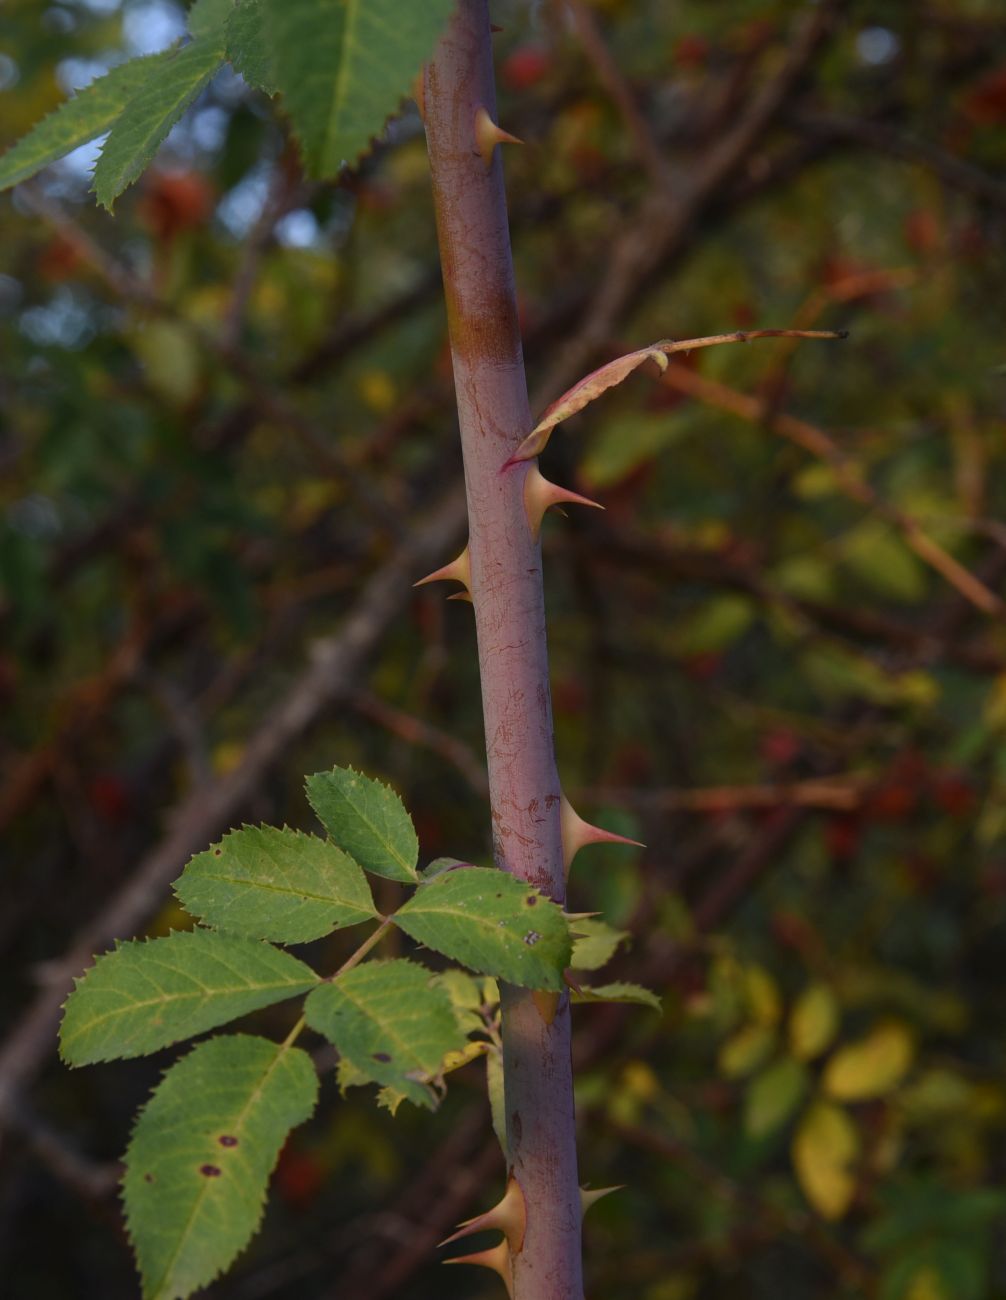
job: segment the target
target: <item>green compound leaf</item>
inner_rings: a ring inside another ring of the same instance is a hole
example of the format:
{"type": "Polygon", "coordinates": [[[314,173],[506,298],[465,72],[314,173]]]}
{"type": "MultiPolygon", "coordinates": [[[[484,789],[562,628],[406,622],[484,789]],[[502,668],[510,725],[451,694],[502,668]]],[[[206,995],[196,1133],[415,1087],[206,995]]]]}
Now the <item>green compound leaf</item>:
{"type": "Polygon", "coordinates": [[[187,14],[187,28],[194,38],[216,38],[223,30],[230,14],[235,5],[240,8],[244,0],[195,0],[187,14]]]}
{"type": "Polygon", "coordinates": [[[242,39],[231,26],[232,56],[240,70],[251,65],[261,77],[263,45],[272,51],[272,70],[263,79],[275,78],[302,148],[306,170],[315,177],[334,177],[344,165],[353,165],[398,107],[454,8],[455,0],[434,0],[405,4],[398,0],[262,0],[256,6],[262,25],[256,29],[251,15],[241,23],[242,39]]]}
{"type": "Polygon", "coordinates": [[[446,1053],[462,1049],[466,1038],[457,1023],[448,994],[428,970],[408,960],[368,961],[314,990],[305,1003],[306,1022],[332,1042],[349,1065],[349,1071],[339,1071],[343,1087],[366,1080],[376,1082],[420,1106],[434,1109],[437,1097],[428,1085],[439,1073],[446,1053]]]}
{"type": "Polygon", "coordinates": [[[615,982],[604,985],[591,987],[582,986],[572,994],[572,1001],[579,1003],[628,1003],[644,1005],[658,1011],[662,1009],[660,998],[650,990],[637,984],[624,982],[615,982]]]}
{"type": "Polygon", "coordinates": [[[196,929],[148,941],[131,941],[98,958],[94,966],[81,978],[66,1003],[60,1031],[60,1055],[71,1065],[78,1066],[111,1059],[141,1056],[225,1023],[237,1017],[309,990],[319,981],[314,972],[296,958],[255,940],[196,929]]]}
{"type": "Polygon", "coordinates": [[[184,908],[207,923],[235,933],[282,943],[300,943],[323,937],[334,930],[374,918],[376,912],[366,878],[358,863],[330,842],[286,828],[246,826],[225,836],[220,842],[192,859],[173,887],[184,908]]]}
{"type": "Polygon", "coordinates": [[[81,90],[38,123],[0,158],[0,189],[5,189],[31,177],[44,167],[111,129],[130,100],[173,56],[175,51],[171,50],[147,57],[134,59],[113,69],[81,90]]]}
{"type": "Polygon", "coordinates": [[[223,28],[204,38],[195,40],[175,52],[147,76],[111,129],[96,166],[93,187],[99,202],[110,210],[114,201],[145,169],[173,126],[221,67],[225,59],[223,28]]]}
{"type": "Polygon", "coordinates": [[[232,1035],[203,1042],[169,1069],[139,1116],[125,1157],[124,1196],[127,1224],[142,1276],[144,1300],[183,1300],[227,1268],[256,1231],[261,1218],[268,1180],[290,1130],[310,1117],[317,1100],[318,1080],[309,1056],[302,1050],[246,1035],[232,1035]]]}
{"type": "Polygon", "coordinates": [[[272,47],[267,38],[262,0],[243,0],[231,10],[227,25],[227,49],[228,57],[236,69],[250,85],[271,96],[278,92],[272,47]]]}
{"type": "Polygon", "coordinates": [[[397,794],[390,788],[349,768],[337,768],[307,777],[306,788],[310,803],[332,840],[369,872],[394,880],[413,884],[417,877],[418,841],[412,820],[397,794]]]}
{"type": "Polygon", "coordinates": [[[618,948],[631,937],[627,931],[619,930],[598,919],[588,917],[576,919],[570,926],[574,941],[570,965],[575,970],[595,970],[605,965],[615,954],[618,948]]]}
{"type": "Polygon", "coordinates": [[[393,915],[394,923],[419,942],[476,970],[525,987],[556,990],[563,988],[563,972],[570,960],[572,946],[566,917],[556,905],[528,885],[494,868],[468,867],[446,872],[419,886],[412,898],[393,915]]]}

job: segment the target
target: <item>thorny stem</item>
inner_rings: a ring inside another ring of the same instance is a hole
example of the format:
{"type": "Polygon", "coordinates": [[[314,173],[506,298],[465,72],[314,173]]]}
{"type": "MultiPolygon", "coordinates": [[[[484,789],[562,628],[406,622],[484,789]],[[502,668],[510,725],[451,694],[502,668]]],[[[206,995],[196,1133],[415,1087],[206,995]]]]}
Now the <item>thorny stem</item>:
{"type": "MultiPolygon", "coordinates": [[[[485,165],[474,132],[480,108],[496,121],[488,0],[461,0],[425,75],[423,99],[464,461],[470,532],[471,587],[477,631],[496,865],[562,902],[565,892],[560,821],[560,790],[555,762],[540,553],[525,512],[523,492],[528,465],[501,476],[498,469],[531,426],[519,328],[499,148],[485,165]]],[[[575,1140],[568,994],[563,997],[552,1023],[546,1024],[527,990],[502,987],[506,1123],[513,1173],[524,1196],[528,1223],[522,1249],[511,1259],[515,1300],[582,1300],[579,1194],[575,1140]]]]}

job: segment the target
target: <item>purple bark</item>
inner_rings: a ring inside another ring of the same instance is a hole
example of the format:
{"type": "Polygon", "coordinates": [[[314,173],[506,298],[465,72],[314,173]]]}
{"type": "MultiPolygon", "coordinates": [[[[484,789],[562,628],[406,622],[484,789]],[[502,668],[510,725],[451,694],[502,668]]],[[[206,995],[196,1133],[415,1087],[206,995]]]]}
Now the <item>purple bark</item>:
{"type": "MultiPolygon", "coordinates": [[[[486,0],[461,0],[426,73],[424,107],[462,443],[470,529],[471,586],[477,631],[496,865],[563,902],[565,891],[560,824],[560,790],[555,761],[540,552],[524,513],[523,488],[530,464],[500,469],[531,426],[519,328],[499,147],[487,169],[475,138],[475,116],[482,107],[496,120],[490,25],[486,0]]],[[[568,996],[564,995],[554,1019],[547,1025],[527,990],[502,988],[506,1111],[512,1169],[525,1198],[527,1224],[523,1247],[512,1259],[515,1300],[581,1300],[580,1209],[575,1140],[568,996]]]]}

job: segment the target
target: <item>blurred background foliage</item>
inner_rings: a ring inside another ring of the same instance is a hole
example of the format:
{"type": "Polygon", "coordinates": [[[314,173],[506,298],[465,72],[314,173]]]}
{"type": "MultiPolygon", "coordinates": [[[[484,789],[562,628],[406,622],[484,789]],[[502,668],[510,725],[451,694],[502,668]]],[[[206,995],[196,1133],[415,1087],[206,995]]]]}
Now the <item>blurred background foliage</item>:
{"type": "MultiPolygon", "coordinates": [[[[660,990],[665,1010],[585,1006],[576,1013],[583,1181],[626,1186],[592,1211],[587,1227],[588,1295],[650,1299],[976,1300],[1006,1296],[1006,745],[1006,371],[1002,347],[1006,273],[1006,16],[997,0],[581,0],[499,4],[501,122],[528,143],[505,157],[530,382],[538,409],[589,366],[657,338],[789,324],[850,330],[848,343],[722,347],[633,380],[558,431],[543,467],[607,506],[549,521],[544,542],[560,771],[581,812],[647,842],[647,850],[591,849],[574,870],[572,906],[604,913],[627,934],[612,971],[660,990]]],[[[230,74],[218,77],[111,220],[88,200],[89,146],[0,203],[0,626],[3,1016],[0,1242],[5,1293],[22,1298],[136,1294],[115,1196],[116,1159],[159,1062],[67,1072],[54,1061],[55,1009],[70,971],[119,932],[160,933],[181,922],[166,885],[213,832],[247,819],[310,825],[302,773],[349,762],[395,783],[415,812],[424,855],[489,859],[476,662],[470,609],[408,584],[460,546],[459,460],[421,121],[410,105],[358,173],[330,186],[305,183],[286,133],[266,103],[230,74]],[[359,652],[335,686],[317,690],[319,655],[356,636],[359,652]]],[[[436,1117],[380,1114],[359,1091],[329,1102],[283,1153],[263,1234],[214,1293],[222,1298],[496,1296],[495,1278],[438,1266],[434,1243],[503,1188],[477,1067],[466,1069],[436,1117]]],[[[125,54],[160,49],[181,35],[183,12],[172,0],[6,0],[0,20],[0,145],[125,54]]],[[[284,1008],[260,1015],[268,1032],[284,1029],[284,1008]]]]}

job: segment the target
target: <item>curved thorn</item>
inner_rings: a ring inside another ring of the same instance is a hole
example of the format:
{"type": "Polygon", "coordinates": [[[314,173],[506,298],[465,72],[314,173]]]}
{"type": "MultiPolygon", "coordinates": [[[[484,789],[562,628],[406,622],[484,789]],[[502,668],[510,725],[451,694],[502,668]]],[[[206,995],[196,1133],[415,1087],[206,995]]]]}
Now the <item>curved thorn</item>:
{"type": "Polygon", "coordinates": [[[626,1185],[615,1185],[608,1187],[590,1190],[585,1187],[580,1189],[581,1209],[581,1214],[585,1215],[596,1202],[608,1195],[622,1189],[626,1185]]]}
{"type": "Polygon", "coordinates": [[[536,464],[531,466],[525,478],[524,493],[524,503],[532,536],[536,541],[539,536],[544,515],[548,509],[563,503],[583,505],[603,510],[603,505],[570,490],[561,487],[545,479],[536,464]]]}
{"type": "MultiPolygon", "coordinates": [[[[469,549],[467,545],[462,552],[448,564],[422,578],[413,584],[416,587],[437,581],[448,580],[460,582],[464,586],[469,600],[471,596],[471,570],[469,549]]],[[[458,594],[463,600],[466,596],[458,594]]]]}
{"type": "Polygon", "coordinates": [[[466,1264],[484,1267],[496,1272],[502,1279],[507,1289],[508,1296],[513,1300],[513,1287],[510,1263],[510,1251],[507,1243],[504,1239],[495,1247],[476,1253],[443,1261],[447,1265],[466,1264]]]}
{"type": "Polygon", "coordinates": [[[576,812],[564,794],[561,794],[561,829],[565,869],[567,876],[571,864],[578,851],[589,844],[602,843],[615,843],[639,847],[646,847],[642,843],[621,835],[587,823],[576,812]]]}
{"type": "Polygon", "coordinates": [[[485,107],[481,105],[475,114],[474,129],[475,141],[487,171],[491,165],[494,151],[497,145],[505,143],[523,144],[522,140],[503,130],[495,123],[485,107]]]}
{"type": "Polygon", "coordinates": [[[504,1232],[506,1243],[514,1255],[519,1254],[522,1249],[526,1227],[526,1210],[524,1196],[516,1179],[511,1174],[505,1193],[499,1202],[488,1211],[463,1222],[456,1232],[438,1244],[444,1246],[464,1237],[486,1230],[498,1230],[504,1232]]]}

